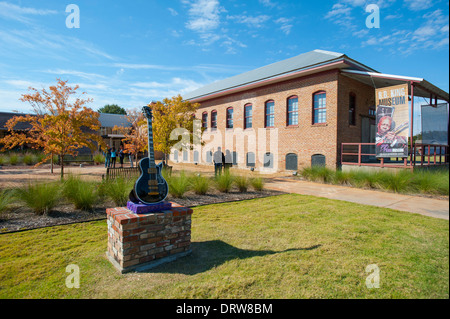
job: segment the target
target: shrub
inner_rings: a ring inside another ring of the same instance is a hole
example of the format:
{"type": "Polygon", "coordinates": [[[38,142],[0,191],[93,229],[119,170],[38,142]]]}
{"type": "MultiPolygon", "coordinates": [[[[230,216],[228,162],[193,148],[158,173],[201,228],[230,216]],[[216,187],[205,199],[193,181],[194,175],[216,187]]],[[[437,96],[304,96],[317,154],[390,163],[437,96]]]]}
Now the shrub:
{"type": "Polygon", "coordinates": [[[235,183],[238,188],[240,192],[247,192],[247,191],[249,184],[249,179],[245,176],[237,176],[235,179],[235,183]]]}
{"type": "Polygon", "coordinates": [[[0,165],[4,165],[7,161],[8,160],[4,157],[6,156],[0,155],[0,165]]]}
{"type": "Polygon", "coordinates": [[[346,185],[350,184],[351,178],[351,174],[348,172],[344,172],[340,170],[337,170],[334,175],[332,179],[332,183],[335,184],[342,185],[346,185]]]}
{"type": "Polygon", "coordinates": [[[9,159],[9,164],[12,165],[17,165],[19,163],[19,159],[18,155],[14,154],[10,154],[9,159]]]}
{"type": "Polygon", "coordinates": [[[77,209],[91,210],[95,203],[99,201],[99,197],[96,183],[81,180],[79,177],[70,176],[64,181],[63,188],[63,194],[70,202],[74,204],[77,209]]]}
{"type": "Polygon", "coordinates": [[[61,195],[60,188],[60,183],[50,182],[45,183],[36,183],[34,184],[30,183],[26,186],[19,188],[15,191],[15,196],[18,200],[22,202],[28,207],[32,209],[37,215],[41,215],[46,214],[53,208],[54,208],[60,199],[61,195]]]}
{"type": "Polygon", "coordinates": [[[201,195],[205,195],[208,191],[210,186],[210,182],[208,178],[205,177],[200,175],[197,175],[190,178],[190,185],[192,189],[196,194],[201,195]]]}
{"type": "Polygon", "coordinates": [[[27,165],[32,165],[34,161],[33,162],[33,158],[32,154],[31,154],[28,153],[24,155],[22,159],[23,163],[27,165]]]}
{"type": "Polygon", "coordinates": [[[102,188],[101,192],[111,199],[119,208],[125,206],[129,198],[129,192],[133,189],[134,185],[134,180],[126,180],[123,178],[115,178],[117,179],[104,181],[101,187],[102,188]]]}
{"type": "Polygon", "coordinates": [[[220,175],[215,178],[216,187],[220,192],[227,193],[232,189],[233,184],[234,180],[234,176],[233,176],[228,172],[226,172],[220,175]]]}
{"type": "Polygon", "coordinates": [[[168,182],[169,188],[169,193],[173,196],[177,198],[182,198],[184,195],[189,189],[190,183],[189,179],[183,171],[177,176],[173,176],[167,177],[166,181],[168,182]]]}
{"type": "Polygon", "coordinates": [[[102,154],[98,153],[94,155],[93,158],[93,159],[96,164],[103,163],[105,162],[105,158],[102,154]]]}
{"type": "Polygon", "coordinates": [[[262,191],[264,188],[264,180],[262,178],[258,177],[259,178],[251,178],[250,181],[251,184],[254,189],[254,190],[258,191],[262,191]]]}
{"type": "Polygon", "coordinates": [[[381,188],[395,192],[402,193],[400,192],[405,192],[411,188],[410,183],[412,176],[411,172],[404,170],[402,170],[396,173],[388,173],[380,174],[378,180],[381,188]]]}
{"type": "Polygon", "coordinates": [[[12,203],[13,199],[13,195],[11,191],[5,190],[0,190],[0,215],[4,212],[5,212],[9,205],[12,203]]]}

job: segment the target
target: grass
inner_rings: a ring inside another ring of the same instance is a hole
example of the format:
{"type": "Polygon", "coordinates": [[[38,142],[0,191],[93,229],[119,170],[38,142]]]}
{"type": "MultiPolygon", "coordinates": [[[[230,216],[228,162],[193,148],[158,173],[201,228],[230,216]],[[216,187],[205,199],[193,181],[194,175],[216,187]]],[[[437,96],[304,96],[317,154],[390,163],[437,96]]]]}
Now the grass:
{"type": "Polygon", "coordinates": [[[119,274],[106,258],[107,236],[106,220],[0,235],[0,257],[2,261],[0,275],[0,298],[147,298],[152,299],[175,298],[184,299],[197,298],[252,299],[293,298],[431,298],[449,299],[449,221],[387,209],[301,195],[282,195],[268,198],[196,207],[192,216],[192,255],[142,273],[119,274]],[[65,287],[66,267],[74,263],[80,267],[80,289],[69,289],[65,287]],[[368,274],[364,269],[374,263],[380,268],[380,289],[368,289],[365,284],[368,274]]]}
{"type": "Polygon", "coordinates": [[[215,177],[215,185],[217,189],[221,192],[226,193],[230,192],[233,186],[234,180],[235,180],[235,176],[234,176],[228,172],[224,172],[224,173],[219,175],[215,177]]]}
{"type": "Polygon", "coordinates": [[[190,179],[183,170],[177,176],[173,175],[169,177],[169,176],[166,175],[166,180],[169,186],[169,193],[176,198],[183,198],[184,194],[189,190],[190,186],[190,179]]]}
{"type": "Polygon", "coordinates": [[[194,176],[190,178],[190,187],[195,193],[199,195],[206,195],[210,187],[210,180],[206,177],[199,174],[194,176]]]}
{"type": "Polygon", "coordinates": [[[244,176],[236,176],[234,180],[235,183],[239,190],[239,192],[247,192],[248,188],[250,184],[248,177],[244,176]]]}
{"type": "Polygon", "coordinates": [[[38,215],[42,215],[46,214],[53,208],[57,205],[61,198],[60,184],[56,182],[47,182],[43,183],[35,182],[19,188],[14,191],[14,197],[18,200],[22,202],[27,207],[33,210],[34,213],[38,215]]]}
{"type": "Polygon", "coordinates": [[[9,190],[0,190],[0,215],[6,211],[9,206],[13,201],[13,192],[9,190]]]}
{"type": "Polygon", "coordinates": [[[70,175],[63,183],[63,194],[70,202],[74,204],[75,208],[85,210],[91,210],[95,204],[99,202],[100,195],[98,194],[98,190],[97,183],[81,180],[80,177],[70,175]]]}
{"type": "Polygon", "coordinates": [[[130,191],[132,190],[134,186],[135,180],[127,180],[123,178],[116,178],[113,180],[108,180],[103,182],[103,184],[98,186],[99,197],[101,198],[105,196],[111,199],[117,207],[122,207],[126,206],[129,196],[130,191]]]}
{"type": "Polygon", "coordinates": [[[258,191],[262,191],[264,188],[264,181],[263,179],[259,177],[255,177],[250,179],[250,183],[254,189],[254,190],[258,191]]]}
{"type": "Polygon", "coordinates": [[[308,167],[300,170],[299,175],[305,179],[312,181],[350,186],[362,188],[380,189],[398,193],[411,193],[441,195],[449,195],[449,173],[448,169],[425,170],[416,170],[412,173],[410,170],[386,171],[374,171],[354,170],[345,172],[332,170],[325,167],[308,167]]]}

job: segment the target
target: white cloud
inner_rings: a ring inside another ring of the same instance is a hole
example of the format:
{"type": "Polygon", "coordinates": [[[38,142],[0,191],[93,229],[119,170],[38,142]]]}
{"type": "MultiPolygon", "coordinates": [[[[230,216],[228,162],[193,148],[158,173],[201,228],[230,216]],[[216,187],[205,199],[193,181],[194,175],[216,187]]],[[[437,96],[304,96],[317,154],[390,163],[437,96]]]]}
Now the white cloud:
{"type": "Polygon", "coordinates": [[[271,18],[267,15],[250,16],[244,15],[237,15],[233,16],[227,16],[227,19],[237,21],[235,22],[245,24],[250,27],[259,28],[265,25],[265,21],[266,22],[271,18]]]}
{"type": "Polygon", "coordinates": [[[286,34],[287,35],[289,34],[293,26],[291,23],[292,21],[293,20],[288,18],[282,17],[278,19],[274,22],[281,25],[280,30],[286,34]]]}
{"type": "Polygon", "coordinates": [[[433,5],[432,0],[405,0],[405,3],[410,10],[417,11],[424,10],[429,8],[433,5]]]}
{"type": "Polygon", "coordinates": [[[177,16],[178,14],[178,12],[172,8],[168,8],[168,9],[172,16],[177,16]]]}
{"type": "Polygon", "coordinates": [[[191,30],[198,32],[208,32],[214,30],[219,27],[220,21],[220,13],[222,10],[218,0],[196,0],[192,2],[188,2],[191,8],[188,10],[189,20],[186,24],[186,27],[191,30]]]}
{"type": "Polygon", "coordinates": [[[275,7],[278,5],[275,3],[271,2],[271,0],[259,0],[259,4],[260,3],[264,6],[271,8],[275,7]]]}
{"type": "Polygon", "coordinates": [[[28,16],[32,15],[36,15],[40,16],[57,14],[58,12],[54,10],[42,9],[38,9],[27,7],[22,7],[17,5],[2,1],[0,4],[0,17],[5,19],[14,20],[25,23],[31,22],[31,20],[28,16]]]}

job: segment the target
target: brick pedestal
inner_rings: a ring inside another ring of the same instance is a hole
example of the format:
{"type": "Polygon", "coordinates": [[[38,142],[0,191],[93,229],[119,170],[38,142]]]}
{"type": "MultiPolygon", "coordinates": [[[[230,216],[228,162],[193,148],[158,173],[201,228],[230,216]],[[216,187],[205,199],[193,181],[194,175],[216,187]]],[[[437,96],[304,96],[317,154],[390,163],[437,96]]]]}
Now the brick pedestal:
{"type": "Polygon", "coordinates": [[[124,207],[106,209],[108,228],[108,244],[107,257],[116,268],[122,273],[133,271],[144,271],[159,265],[187,255],[191,253],[190,247],[191,243],[191,217],[193,210],[172,202],[172,209],[159,212],[142,214],[136,214],[130,210],[124,207]]]}

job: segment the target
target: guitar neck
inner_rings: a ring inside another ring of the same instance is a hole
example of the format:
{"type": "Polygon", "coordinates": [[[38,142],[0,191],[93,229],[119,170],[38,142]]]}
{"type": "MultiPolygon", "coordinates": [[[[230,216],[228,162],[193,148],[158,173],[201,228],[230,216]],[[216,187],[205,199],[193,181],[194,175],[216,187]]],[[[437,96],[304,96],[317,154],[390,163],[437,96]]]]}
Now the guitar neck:
{"type": "Polygon", "coordinates": [[[149,167],[152,168],[156,167],[155,163],[154,152],[153,141],[152,122],[151,118],[148,118],[148,151],[149,163],[149,167]]]}

